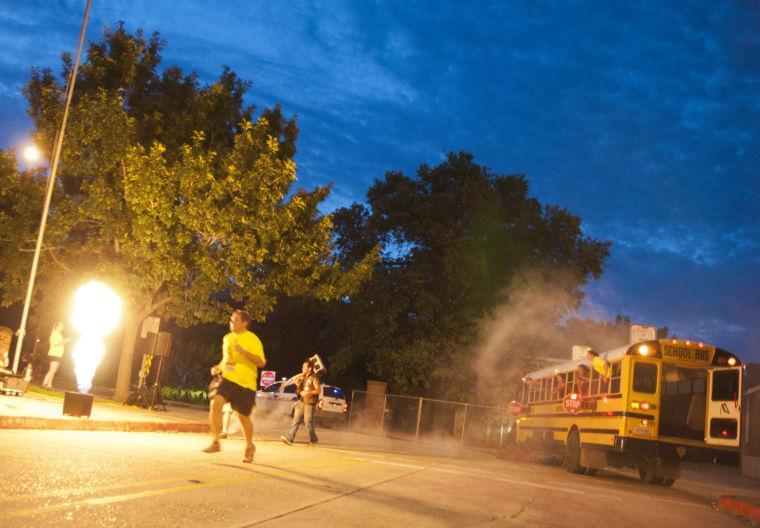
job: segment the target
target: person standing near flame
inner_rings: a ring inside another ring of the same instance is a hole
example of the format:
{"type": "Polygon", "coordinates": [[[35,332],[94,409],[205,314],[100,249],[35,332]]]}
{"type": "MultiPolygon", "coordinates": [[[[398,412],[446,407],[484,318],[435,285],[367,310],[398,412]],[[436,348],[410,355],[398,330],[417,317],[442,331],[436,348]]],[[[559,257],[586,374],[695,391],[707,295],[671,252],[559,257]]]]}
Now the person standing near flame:
{"type": "Polygon", "coordinates": [[[286,434],[281,435],[280,439],[285,443],[292,446],[302,419],[305,425],[310,439],[309,445],[317,445],[318,439],[314,427],[314,419],[315,409],[320,397],[321,391],[321,385],[318,377],[310,361],[306,360],[302,365],[302,371],[299,375],[294,376],[280,387],[281,392],[286,386],[295,384],[297,388],[298,400],[295,407],[291,425],[286,434]]]}
{"type": "Polygon", "coordinates": [[[48,353],[49,365],[48,371],[43,381],[43,387],[50,389],[54,388],[52,384],[65,352],[65,343],[69,340],[63,337],[63,331],[65,327],[63,322],[59,321],[54,324],[49,337],[49,349],[48,353]]]}
{"type": "Polygon", "coordinates": [[[258,369],[267,365],[262,343],[254,333],[248,330],[252,318],[246,310],[234,310],[229,321],[230,333],[224,336],[222,347],[222,361],[211,368],[211,375],[221,377],[209,392],[210,401],[209,420],[212,442],[203,452],[213,453],[221,451],[220,441],[223,407],[227,402],[236,413],[244,432],[246,444],[243,462],[252,463],[255,451],[253,440],[253,425],[250,416],[254,407],[258,376],[258,369]]]}

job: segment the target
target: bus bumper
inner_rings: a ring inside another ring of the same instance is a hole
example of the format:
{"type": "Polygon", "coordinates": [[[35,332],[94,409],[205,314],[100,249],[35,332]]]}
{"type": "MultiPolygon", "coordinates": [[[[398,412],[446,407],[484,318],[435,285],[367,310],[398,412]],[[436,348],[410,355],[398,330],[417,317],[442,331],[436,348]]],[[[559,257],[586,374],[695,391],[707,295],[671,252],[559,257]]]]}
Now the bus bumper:
{"type": "Polygon", "coordinates": [[[738,462],[739,455],[737,451],[723,449],[707,446],[698,446],[628,437],[616,436],[613,449],[617,452],[644,456],[650,459],[680,460],[692,462],[709,462],[718,461],[732,465],[738,462]]]}

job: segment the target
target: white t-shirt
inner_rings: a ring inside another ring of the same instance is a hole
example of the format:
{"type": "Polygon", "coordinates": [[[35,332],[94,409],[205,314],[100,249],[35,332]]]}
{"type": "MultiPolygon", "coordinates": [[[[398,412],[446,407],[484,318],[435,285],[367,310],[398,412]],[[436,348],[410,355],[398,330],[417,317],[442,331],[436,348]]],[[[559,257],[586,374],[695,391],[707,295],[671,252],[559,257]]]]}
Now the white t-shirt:
{"type": "Polygon", "coordinates": [[[50,346],[48,354],[49,356],[57,358],[62,358],[64,354],[64,346],[65,340],[61,332],[53,330],[50,335],[50,346]]]}

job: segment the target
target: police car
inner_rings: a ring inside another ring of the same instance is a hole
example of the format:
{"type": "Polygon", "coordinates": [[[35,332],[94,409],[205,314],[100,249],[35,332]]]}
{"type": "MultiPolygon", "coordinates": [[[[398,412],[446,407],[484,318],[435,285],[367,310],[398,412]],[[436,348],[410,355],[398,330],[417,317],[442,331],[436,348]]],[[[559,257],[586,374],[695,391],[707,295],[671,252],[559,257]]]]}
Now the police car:
{"type": "MultiPolygon", "coordinates": [[[[256,403],[256,412],[273,417],[292,416],[297,397],[295,384],[284,387],[285,381],[278,381],[257,392],[256,403]]],[[[323,384],[320,397],[316,407],[315,420],[317,425],[327,428],[331,428],[335,425],[345,423],[348,411],[348,405],[342,390],[338,387],[323,384]]]]}

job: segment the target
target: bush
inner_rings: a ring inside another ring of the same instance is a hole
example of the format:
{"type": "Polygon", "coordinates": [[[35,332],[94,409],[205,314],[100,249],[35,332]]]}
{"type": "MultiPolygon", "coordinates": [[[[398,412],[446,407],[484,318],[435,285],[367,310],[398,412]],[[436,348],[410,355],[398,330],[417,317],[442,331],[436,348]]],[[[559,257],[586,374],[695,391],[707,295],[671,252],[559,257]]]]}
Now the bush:
{"type": "Polygon", "coordinates": [[[165,386],[161,388],[164,400],[168,400],[201,405],[206,405],[209,403],[207,391],[206,389],[174,387],[170,386],[165,386]]]}

